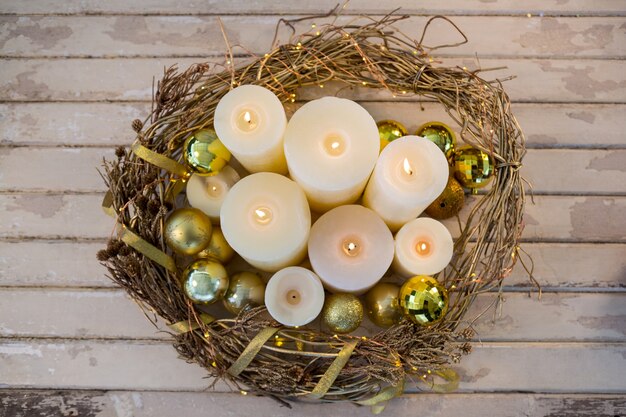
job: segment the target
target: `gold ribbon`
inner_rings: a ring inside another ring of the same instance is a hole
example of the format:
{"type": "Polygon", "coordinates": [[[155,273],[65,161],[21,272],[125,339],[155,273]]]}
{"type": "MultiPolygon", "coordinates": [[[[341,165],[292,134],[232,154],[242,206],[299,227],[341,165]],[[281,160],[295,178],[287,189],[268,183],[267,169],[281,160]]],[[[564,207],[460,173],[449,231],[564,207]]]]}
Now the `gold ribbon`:
{"type": "Polygon", "coordinates": [[[355,402],[360,405],[370,406],[372,414],[376,415],[381,413],[386,406],[388,401],[402,394],[404,391],[405,380],[401,380],[397,385],[392,385],[385,388],[381,390],[378,394],[371,398],[366,400],[359,401],[355,402]]]}
{"type": "Polygon", "coordinates": [[[460,379],[459,375],[455,371],[450,368],[439,370],[433,373],[448,382],[438,384],[433,382],[429,384],[432,390],[438,393],[449,393],[455,391],[458,387],[460,379]]]}
{"type": "MultiPolygon", "coordinates": [[[[121,224],[118,230],[118,235],[121,240],[142,254],[165,268],[171,272],[176,274],[177,270],[174,259],[139,236],[126,227],[125,225],[121,224]]],[[[103,211],[112,217],[117,218],[117,214],[113,206],[112,194],[109,190],[105,195],[102,204],[103,211]]]]}
{"type": "Polygon", "coordinates": [[[326,394],[336,379],[341,371],[347,363],[358,342],[356,340],[345,344],[335,359],[331,364],[311,393],[310,396],[313,398],[320,399],[326,394]]]}
{"type": "Polygon", "coordinates": [[[230,375],[234,377],[240,374],[252,361],[266,342],[280,329],[278,328],[267,327],[260,331],[250,342],[238,358],[230,367],[227,371],[230,375]]]}
{"type": "MultiPolygon", "coordinates": [[[[185,320],[170,324],[167,326],[172,330],[180,334],[183,334],[197,329],[200,327],[200,323],[196,321],[191,322],[191,320],[185,320]]],[[[203,313],[199,317],[199,321],[204,324],[209,324],[215,320],[215,318],[207,314],[203,313]]]]}
{"type": "Polygon", "coordinates": [[[133,153],[140,158],[156,166],[180,177],[188,177],[189,174],[185,166],[170,158],[146,148],[137,141],[130,147],[133,153]]]}

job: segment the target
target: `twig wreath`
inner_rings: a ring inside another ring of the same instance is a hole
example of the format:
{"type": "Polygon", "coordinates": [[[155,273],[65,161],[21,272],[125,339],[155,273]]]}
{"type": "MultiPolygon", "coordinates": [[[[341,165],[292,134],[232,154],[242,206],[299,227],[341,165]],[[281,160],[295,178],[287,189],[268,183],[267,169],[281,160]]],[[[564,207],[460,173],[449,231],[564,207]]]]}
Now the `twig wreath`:
{"type": "MultiPolygon", "coordinates": [[[[225,380],[243,392],[270,396],[282,402],[310,398],[326,402],[345,401],[378,407],[403,391],[405,381],[423,382],[436,391],[454,390],[459,377],[448,367],[471,351],[472,321],[463,317],[478,294],[498,290],[518,259],[525,195],[519,171],[525,151],[524,136],[511,111],[510,101],[499,80],[488,82],[479,76],[480,71],[434,65],[421,41],[413,41],[394,29],[394,23],[409,16],[391,14],[377,20],[366,16],[347,24],[312,25],[311,30],[237,67],[229,45],[228,68],[215,71],[208,63],[196,64],[180,73],[175,66],[166,70],[153,97],[152,112],[145,122],[132,121],[138,137],[130,150],[117,149],[117,159],[105,162],[103,176],[109,189],[103,207],[117,219],[118,233],[97,256],[108,269],[111,278],[146,310],[172,324],[175,350],[184,358],[205,368],[209,376],[225,380]],[[167,214],[180,203],[176,197],[189,175],[180,162],[183,142],[193,132],[212,125],[216,104],[232,87],[255,83],[273,91],[284,103],[294,102],[299,89],[309,86],[319,86],[332,81],[346,86],[386,90],[395,96],[416,95],[440,103],[457,124],[463,141],[489,154],[495,162],[495,177],[491,188],[477,202],[461,226],[450,265],[435,277],[450,293],[450,306],[445,318],[428,328],[405,319],[395,326],[368,337],[329,334],[310,328],[285,328],[268,317],[263,306],[245,311],[235,318],[217,319],[203,312],[185,298],[178,279],[185,262],[167,248],[162,231],[167,214]]],[[[293,21],[282,22],[293,29],[293,21]]]]}

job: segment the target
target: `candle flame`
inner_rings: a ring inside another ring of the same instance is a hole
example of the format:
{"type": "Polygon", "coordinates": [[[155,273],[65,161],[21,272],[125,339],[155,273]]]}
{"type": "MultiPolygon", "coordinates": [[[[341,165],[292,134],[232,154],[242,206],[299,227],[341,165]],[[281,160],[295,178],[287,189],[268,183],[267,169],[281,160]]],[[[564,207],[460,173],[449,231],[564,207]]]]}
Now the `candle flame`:
{"type": "Polygon", "coordinates": [[[252,119],[251,114],[249,111],[245,111],[244,115],[243,116],[244,121],[249,124],[249,122],[250,124],[252,119]]]}
{"type": "Polygon", "coordinates": [[[413,170],[412,167],[407,158],[404,158],[403,165],[403,169],[408,175],[412,175],[413,174],[413,170]]]}
{"type": "Polygon", "coordinates": [[[255,213],[260,220],[264,220],[267,215],[267,214],[264,210],[258,209],[257,210],[256,208],[255,213]]]}
{"type": "Polygon", "coordinates": [[[263,225],[269,224],[271,222],[272,218],[272,213],[270,209],[266,207],[259,207],[254,210],[254,217],[257,223],[263,225]]]}
{"type": "Polygon", "coordinates": [[[335,150],[340,146],[340,143],[336,141],[332,143],[331,146],[332,149],[335,150]]]}

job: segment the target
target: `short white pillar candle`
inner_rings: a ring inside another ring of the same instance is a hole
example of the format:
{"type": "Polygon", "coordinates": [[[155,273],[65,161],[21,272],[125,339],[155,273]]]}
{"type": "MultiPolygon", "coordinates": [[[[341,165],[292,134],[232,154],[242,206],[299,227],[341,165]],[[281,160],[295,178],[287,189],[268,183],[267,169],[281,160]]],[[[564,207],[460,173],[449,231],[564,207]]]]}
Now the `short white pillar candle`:
{"type": "Polygon", "coordinates": [[[378,213],[392,231],[396,231],[404,224],[420,215],[444,190],[448,180],[449,168],[445,155],[433,142],[418,136],[404,136],[393,141],[383,149],[365,191],[363,198],[363,204],[378,213]]]}
{"type": "Polygon", "coordinates": [[[417,218],[405,224],[398,232],[395,237],[395,254],[392,268],[399,274],[406,277],[417,275],[433,275],[443,270],[449,263],[452,257],[454,246],[452,236],[446,227],[438,221],[430,218],[417,218]]]}
{"type": "Polygon", "coordinates": [[[186,188],[187,199],[192,207],[197,208],[202,211],[215,223],[219,222],[221,206],[226,196],[230,189],[240,178],[239,174],[231,167],[227,165],[218,174],[211,176],[193,174],[189,179],[186,188]]]}
{"type": "Polygon", "coordinates": [[[365,109],[353,101],[334,97],[324,97],[320,99],[310,101],[297,110],[289,121],[285,134],[285,153],[290,175],[305,191],[311,207],[314,211],[324,212],[334,207],[355,202],[361,195],[378,157],[380,146],[380,139],[375,121],[365,109]]]}
{"type": "Polygon", "coordinates": [[[393,259],[394,249],[393,236],[379,216],[371,210],[359,205],[346,205],[332,209],[320,217],[312,227],[309,242],[309,258],[313,268],[320,278],[327,289],[334,292],[347,292],[357,294],[363,293],[376,284],[383,276],[388,269],[393,259]]]}
{"type": "Polygon", "coordinates": [[[255,85],[242,85],[230,91],[218,102],[214,116],[214,128],[219,138],[237,160],[250,172],[260,172],[265,171],[283,174],[287,173],[287,167],[284,154],[283,141],[287,120],[283,105],[275,94],[266,88],[255,85]]]}
{"type": "Polygon", "coordinates": [[[274,272],[285,267],[298,264],[305,258],[311,223],[310,211],[304,193],[296,183],[281,175],[273,173],[256,173],[242,179],[233,186],[223,202],[221,212],[221,227],[226,240],[236,252],[250,264],[264,271],[274,272]]]}
{"type": "Polygon", "coordinates": [[[265,304],[270,315],[277,321],[286,326],[300,326],[310,323],[321,313],[325,298],[324,289],[318,276],[310,270],[300,267],[287,267],[275,273],[268,282],[265,291],[265,304]]]}

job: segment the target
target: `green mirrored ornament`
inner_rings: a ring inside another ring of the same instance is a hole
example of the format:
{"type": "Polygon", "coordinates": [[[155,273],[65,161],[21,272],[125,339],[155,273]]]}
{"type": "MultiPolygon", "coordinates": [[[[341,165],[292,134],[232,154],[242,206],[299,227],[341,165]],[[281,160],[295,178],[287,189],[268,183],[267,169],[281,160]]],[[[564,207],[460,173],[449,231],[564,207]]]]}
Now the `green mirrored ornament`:
{"type": "Polygon", "coordinates": [[[226,292],[229,286],[229,281],[226,270],[219,262],[209,259],[199,259],[188,266],[182,274],[182,284],[185,295],[194,303],[203,304],[210,304],[222,298],[226,292]]]}
{"type": "Polygon", "coordinates": [[[418,136],[424,137],[437,145],[444,153],[447,159],[450,161],[453,155],[456,144],[456,137],[451,128],[442,122],[433,121],[424,124],[418,128],[415,134],[418,136]]]}
{"type": "Polygon", "coordinates": [[[382,120],[377,123],[380,141],[380,152],[392,141],[400,137],[408,135],[408,131],[405,126],[401,123],[394,120],[382,120]]]}
{"type": "Polygon", "coordinates": [[[209,175],[215,175],[227,164],[231,157],[231,153],[223,144],[212,129],[203,129],[196,132],[186,140],[183,146],[183,158],[191,170],[200,174],[209,175]]]}

